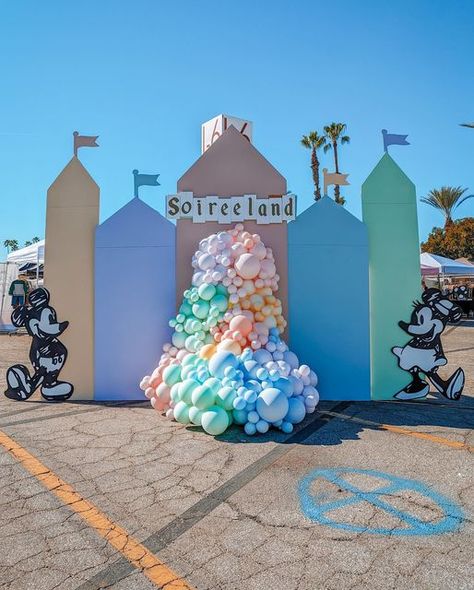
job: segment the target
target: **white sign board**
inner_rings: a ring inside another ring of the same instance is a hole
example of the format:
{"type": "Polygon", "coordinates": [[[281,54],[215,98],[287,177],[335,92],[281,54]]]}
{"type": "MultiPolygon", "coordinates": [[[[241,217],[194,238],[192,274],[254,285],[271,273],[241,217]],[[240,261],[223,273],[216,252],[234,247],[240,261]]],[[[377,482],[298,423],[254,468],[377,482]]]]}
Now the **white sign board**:
{"type": "Polygon", "coordinates": [[[201,153],[203,153],[221,136],[228,127],[233,126],[250,142],[252,142],[252,122],[223,114],[220,114],[202,125],[201,148],[201,153]]]}
{"type": "Polygon", "coordinates": [[[290,194],[265,198],[259,198],[255,195],[248,195],[229,197],[207,196],[203,197],[194,197],[192,192],[182,192],[176,194],[168,195],[166,201],[166,217],[171,220],[190,219],[195,223],[203,223],[210,221],[227,224],[249,220],[254,220],[259,224],[271,224],[287,222],[296,219],[296,195],[290,194]]]}

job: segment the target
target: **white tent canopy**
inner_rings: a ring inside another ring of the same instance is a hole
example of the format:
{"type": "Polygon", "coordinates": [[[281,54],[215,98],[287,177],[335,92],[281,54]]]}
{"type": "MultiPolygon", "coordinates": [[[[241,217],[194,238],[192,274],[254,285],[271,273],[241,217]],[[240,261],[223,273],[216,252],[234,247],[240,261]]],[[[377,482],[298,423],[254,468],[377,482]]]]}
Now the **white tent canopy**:
{"type": "Polygon", "coordinates": [[[31,245],[9,253],[7,257],[7,262],[16,262],[20,267],[28,263],[40,264],[44,264],[44,250],[45,240],[40,240],[40,241],[31,245]]]}
{"type": "Polygon", "coordinates": [[[474,276],[474,266],[472,265],[466,264],[444,257],[437,255],[424,252],[420,256],[420,261],[423,275],[437,275],[442,274],[446,275],[469,276],[474,276]]]}

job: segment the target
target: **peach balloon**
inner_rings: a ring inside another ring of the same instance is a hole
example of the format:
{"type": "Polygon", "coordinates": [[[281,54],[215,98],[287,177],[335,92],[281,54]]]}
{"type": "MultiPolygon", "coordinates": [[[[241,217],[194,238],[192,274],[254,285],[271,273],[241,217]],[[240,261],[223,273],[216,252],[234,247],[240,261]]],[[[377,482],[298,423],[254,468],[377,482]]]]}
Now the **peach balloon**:
{"type": "Polygon", "coordinates": [[[243,336],[247,336],[252,330],[252,324],[250,320],[246,316],[242,315],[238,315],[233,317],[229,325],[230,330],[239,332],[243,336]]]}
{"type": "Polygon", "coordinates": [[[204,359],[210,359],[210,357],[214,354],[216,350],[216,346],[212,344],[207,344],[202,347],[199,352],[199,356],[204,359]]]}
{"type": "Polygon", "coordinates": [[[218,351],[222,351],[231,352],[236,355],[240,355],[242,351],[241,346],[236,342],[232,340],[228,339],[224,339],[218,344],[217,349],[218,351]]]}

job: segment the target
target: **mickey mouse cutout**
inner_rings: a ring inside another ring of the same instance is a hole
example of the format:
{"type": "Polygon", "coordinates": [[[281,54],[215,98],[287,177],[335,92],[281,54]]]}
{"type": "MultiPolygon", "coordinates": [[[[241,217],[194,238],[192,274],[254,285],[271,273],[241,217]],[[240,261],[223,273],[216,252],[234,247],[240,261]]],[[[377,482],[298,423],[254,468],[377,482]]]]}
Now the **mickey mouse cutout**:
{"type": "Polygon", "coordinates": [[[23,305],[15,309],[12,314],[12,323],[17,327],[25,326],[28,333],[32,338],[29,357],[35,373],[30,375],[28,368],[20,364],[14,365],[8,369],[6,377],[8,387],[5,394],[8,398],[21,401],[29,398],[41,384],[42,397],[49,401],[62,401],[68,399],[73,393],[73,385],[69,383],[58,381],[59,374],[66,361],[67,355],[67,349],[57,338],[68,328],[69,322],[57,322],[56,312],[49,304],[50,294],[46,288],[38,288],[31,292],[29,298],[30,305],[23,305]]]}
{"type": "Polygon", "coordinates": [[[439,392],[448,399],[459,399],[463,390],[465,379],[464,371],[459,367],[446,381],[442,379],[437,372],[440,367],[447,364],[447,360],[444,355],[440,337],[448,322],[458,322],[462,315],[462,310],[453,302],[445,298],[439,290],[431,288],[424,291],[422,295],[422,302],[415,301],[410,323],[400,321],[399,326],[413,338],[403,347],[394,347],[391,352],[398,357],[398,365],[402,369],[411,373],[412,382],[394,396],[398,399],[409,400],[425,397],[429,392],[430,386],[420,375],[426,376],[439,392]]]}

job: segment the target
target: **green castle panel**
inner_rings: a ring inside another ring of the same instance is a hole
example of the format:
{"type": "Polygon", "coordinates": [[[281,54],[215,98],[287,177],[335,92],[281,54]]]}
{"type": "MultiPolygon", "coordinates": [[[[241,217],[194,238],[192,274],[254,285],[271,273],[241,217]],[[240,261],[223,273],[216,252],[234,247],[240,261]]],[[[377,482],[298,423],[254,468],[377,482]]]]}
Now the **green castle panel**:
{"type": "Polygon", "coordinates": [[[389,155],[385,154],[381,159],[362,186],[362,203],[363,219],[367,226],[369,239],[370,312],[371,336],[371,399],[390,399],[409,382],[409,376],[398,367],[396,358],[391,351],[391,347],[405,344],[409,339],[406,333],[399,328],[398,321],[407,320],[410,316],[413,301],[421,296],[421,284],[416,193],[414,185],[389,155]]]}

